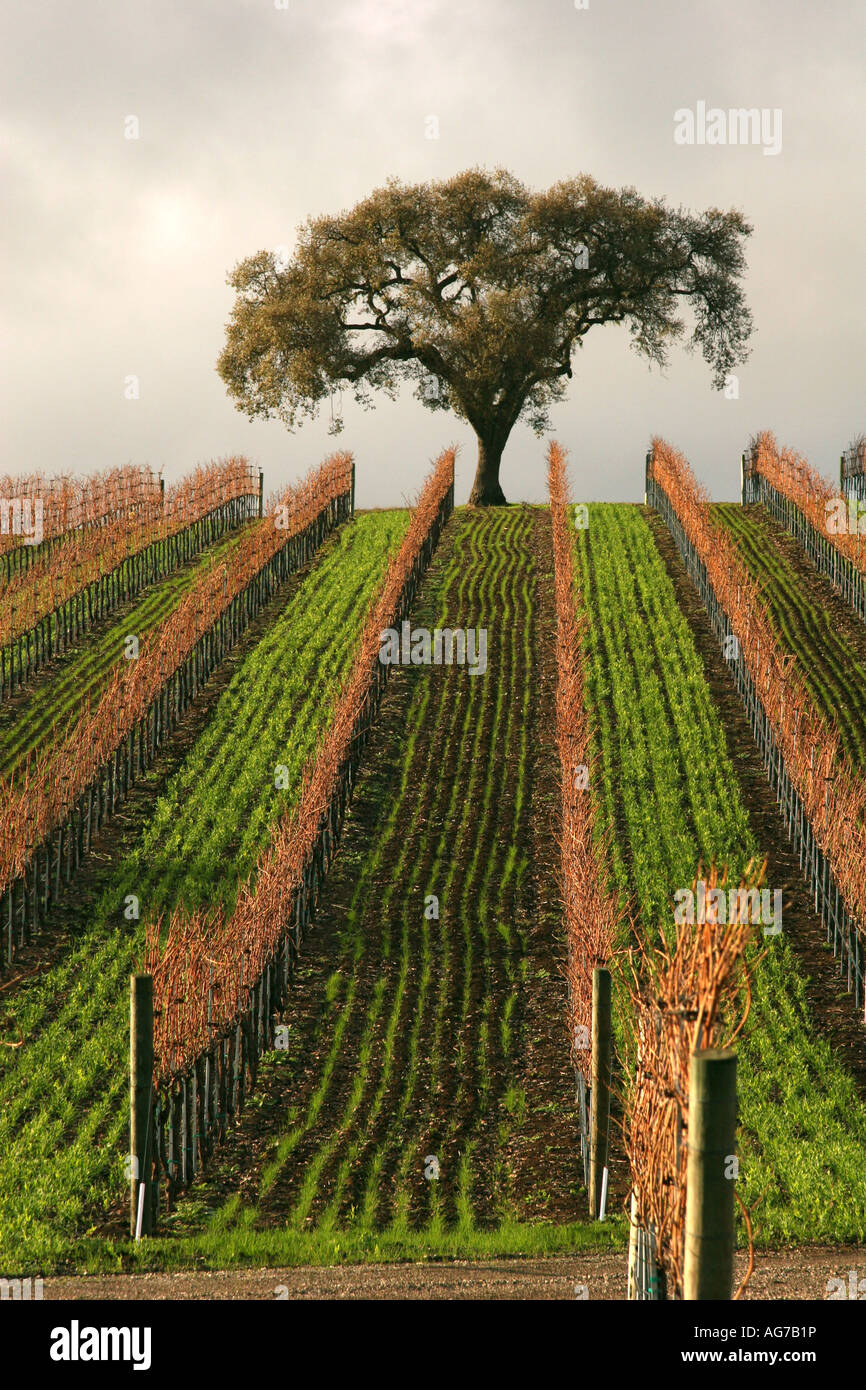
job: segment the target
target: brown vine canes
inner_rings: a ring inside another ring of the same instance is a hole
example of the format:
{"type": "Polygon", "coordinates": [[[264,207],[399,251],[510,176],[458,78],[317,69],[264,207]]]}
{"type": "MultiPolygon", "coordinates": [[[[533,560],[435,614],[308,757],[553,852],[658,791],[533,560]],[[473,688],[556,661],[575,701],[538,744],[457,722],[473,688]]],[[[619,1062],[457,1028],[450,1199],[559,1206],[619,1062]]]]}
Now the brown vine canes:
{"type": "Polygon", "coordinates": [[[576,1083],[582,1162],[592,1215],[601,1215],[603,1174],[607,1166],[607,1046],[602,1046],[610,1016],[609,981],[605,968],[612,958],[624,916],[618,896],[609,886],[606,871],[611,831],[601,824],[594,791],[597,756],[592,743],[586,697],[585,640],[589,619],[579,604],[574,567],[574,537],[568,514],[569,498],[565,452],[553,441],[548,452],[548,480],[554,556],[554,585],[557,620],[557,681],[555,705],[556,737],[559,759],[559,881],[566,940],[567,1024],[576,1083]],[[593,1085],[594,1022],[598,1022],[598,1085],[603,1093],[593,1125],[592,1091],[593,1085]],[[598,999],[605,1004],[594,1020],[594,976],[599,966],[598,999]]]}
{"type": "MultiPolygon", "coordinates": [[[[662,1290],[669,1299],[683,1297],[690,1060],[694,1052],[715,1048],[730,1048],[745,1027],[751,1004],[750,966],[745,955],[754,931],[738,895],[732,920],[722,928],[709,905],[694,924],[678,923],[654,945],[641,940],[626,956],[625,982],[636,1027],[633,1035],[626,1034],[628,1083],[625,1098],[624,1134],[632,1178],[632,1222],[654,1237],[656,1256],[663,1280],[662,1290]]],[[[710,891],[727,882],[713,866],[705,878],[700,867],[693,886],[703,883],[709,900],[710,891]]],[[[739,888],[749,890],[760,885],[764,873],[751,867],[739,888]]],[[[753,1268],[751,1223],[747,1221],[749,1268],[736,1296],[741,1295],[753,1268]]]]}
{"type": "Polygon", "coordinates": [[[228,561],[215,566],[199,579],[176,610],[143,643],[138,660],[119,663],[95,707],[85,702],[76,719],[54,734],[10,781],[0,781],[0,901],[5,908],[8,943],[12,941],[12,919],[26,920],[23,880],[30,867],[28,845],[44,877],[46,912],[49,898],[49,859],[59,866],[63,852],[80,854],[119,797],[118,749],[125,754],[127,769],[135,759],[136,775],[151,763],[160,742],[189,700],[193,669],[199,682],[206,678],[275,587],[317,547],[331,525],[348,515],[352,465],[349,454],[334,455],[308,478],[282,495],[278,526],[276,513],[254,526],[228,561]]]}

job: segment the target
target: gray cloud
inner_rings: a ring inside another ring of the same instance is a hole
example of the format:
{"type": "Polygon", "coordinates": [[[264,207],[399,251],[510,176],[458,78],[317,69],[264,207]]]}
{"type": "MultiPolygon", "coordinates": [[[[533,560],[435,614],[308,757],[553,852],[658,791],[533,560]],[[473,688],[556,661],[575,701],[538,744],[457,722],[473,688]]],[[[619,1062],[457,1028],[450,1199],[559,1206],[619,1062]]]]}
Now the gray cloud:
{"type": "MultiPolygon", "coordinates": [[[[448,3],[444,0],[290,0],[282,11],[270,0],[196,0],[186,5],[85,1],[74,7],[52,1],[6,11],[4,40],[6,246],[3,469],[100,467],[129,460],[162,466],[172,478],[199,459],[243,450],[263,464],[269,487],[295,476],[331,448],[326,413],[292,436],[277,422],[249,422],[230,405],[214,369],[231,300],[224,277],[235,262],[259,247],[289,243],[307,215],[348,207],[392,174],[410,180],[445,177],[471,164],[504,165],[537,188],[582,171],[692,208],[740,206],[754,224],[748,286],[758,329],[736,402],[711,391],[706,365],[676,350],[664,375],[635,358],[623,330],[595,330],[579,355],[567,402],[554,409],[554,431],[570,452],[575,489],[580,496],[636,500],[642,495],[642,459],[650,434],[661,432],[686,451],[714,495],[735,495],[738,455],[751,431],[767,426],[829,471],[862,417],[864,179],[860,136],[864,23],[861,5],[742,0],[726,6],[678,0],[662,5],[595,0],[582,12],[567,0],[448,3]],[[752,147],[675,146],[673,112],[701,100],[709,106],[782,108],[784,148],[777,158],[752,147]],[[141,400],[124,401],[123,379],[132,372],[141,378],[141,400]],[[140,140],[124,140],[124,118],[140,119],[140,140]],[[438,116],[439,140],[424,139],[425,117],[438,116]]],[[[463,423],[428,413],[408,394],[367,414],[347,404],[341,443],[357,452],[360,504],[383,505],[417,489],[428,460],[446,442],[462,443],[458,498],[466,496],[474,467],[472,433],[463,423]]],[[[542,499],[544,444],[523,428],[511,436],[502,474],[507,496],[542,499]]]]}

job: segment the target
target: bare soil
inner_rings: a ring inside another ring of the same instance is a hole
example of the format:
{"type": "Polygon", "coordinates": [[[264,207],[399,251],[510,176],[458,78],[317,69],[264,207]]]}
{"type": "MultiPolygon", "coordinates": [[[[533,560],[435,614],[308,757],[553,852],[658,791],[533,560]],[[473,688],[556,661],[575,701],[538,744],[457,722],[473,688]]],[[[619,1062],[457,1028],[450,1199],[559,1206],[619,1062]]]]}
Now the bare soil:
{"type": "MultiPolygon", "coordinates": [[[[427,1263],[305,1267],[166,1274],[48,1278],[44,1285],[44,1297],[49,1300],[341,1300],[572,1300],[585,1297],[591,1300],[625,1300],[627,1291],[627,1260],[624,1252],[614,1254],[595,1252],[578,1256],[543,1259],[513,1259],[474,1263],[457,1261],[427,1263]]],[[[760,1254],[743,1300],[826,1300],[828,1279],[841,1278],[848,1284],[848,1270],[859,1270],[861,1279],[866,1272],[863,1250],[856,1247],[815,1247],[760,1254]]],[[[738,1283],[745,1271],[746,1256],[738,1254],[734,1277],[738,1283]]]]}

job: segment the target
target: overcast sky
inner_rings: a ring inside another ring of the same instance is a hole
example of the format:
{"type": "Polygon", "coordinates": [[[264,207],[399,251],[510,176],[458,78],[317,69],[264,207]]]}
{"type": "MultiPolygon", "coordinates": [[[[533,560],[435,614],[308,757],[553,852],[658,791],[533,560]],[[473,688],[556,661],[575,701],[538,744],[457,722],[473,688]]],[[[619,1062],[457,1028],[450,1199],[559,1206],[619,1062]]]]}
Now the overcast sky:
{"type": "MultiPolygon", "coordinates": [[[[836,477],[840,449],[866,425],[866,274],[863,111],[866,9],[861,0],[660,0],[591,0],[583,10],[564,0],[276,0],[94,0],[37,0],[6,6],[3,37],[4,278],[3,447],[0,471],[85,470],[127,462],[148,463],[174,478],[198,461],[242,451],[264,466],[267,489],[294,478],[338,444],[357,454],[359,506],[396,504],[417,490],[431,457],[446,443],[459,442],[458,502],[466,499],[475,467],[474,435],[463,421],[426,411],[410,391],[365,413],[344,397],[344,434],[329,438],[327,411],[292,435],[277,421],[251,422],[231,405],[215,367],[233,297],[225,278],[235,262],[259,249],[292,244],[307,215],[345,210],[393,175],[408,181],[443,178],[472,165],[504,166],[536,189],[581,173],[692,209],[739,207],[753,224],[747,290],[757,329],[735,401],[713,390],[704,360],[677,347],[664,374],[631,352],[627,328],[594,328],[577,357],[567,400],[552,409],[553,433],[569,451],[575,499],[643,500],[643,457],[651,434],[660,433],[683,450],[715,497],[733,498],[739,487],[738,458],[752,432],[766,427],[836,477]],[[708,106],[782,112],[781,153],[765,154],[762,145],[676,145],[674,112],[708,106]],[[128,376],[139,378],[140,399],[123,398],[128,376]],[[139,139],[125,139],[130,115],[139,122],[139,139]],[[438,119],[439,139],[426,138],[430,115],[438,119]]],[[[544,442],[519,425],[503,456],[502,483],[509,500],[544,498],[544,442]]]]}

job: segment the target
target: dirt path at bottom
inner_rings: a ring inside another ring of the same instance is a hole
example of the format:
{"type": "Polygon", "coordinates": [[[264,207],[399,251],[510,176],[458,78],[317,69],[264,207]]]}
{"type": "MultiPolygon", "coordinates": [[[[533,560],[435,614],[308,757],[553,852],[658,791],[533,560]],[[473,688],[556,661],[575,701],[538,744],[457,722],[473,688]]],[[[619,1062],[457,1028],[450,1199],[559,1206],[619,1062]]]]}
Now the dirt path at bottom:
{"type": "MultiPolygon", "coordinates": [[[[625,1253],[592,1252],[577,1256],[542,1259],[515,1258],[488,1262],[451,1262],[386,1264],[131,1275],[46,1278],[43,1297],[48,1300],[269,1300],[278,1299],[441,1300],[556,1299],[625,1300],[628,1261],[625,1253]]],[[[811,1247],[759,1254],[745,1299],[766,1301],[800,1299],[822,1301],[828,1299],[828,1280],[843,1279],[846,1295],[851,1285],[849,1270],[864,1280],[860,1297],[866,1297],[866,1251],[857,1247],[811,1247]]],[[[746,1258],[741,1252],[736,1259],[735,1277],[738,1283],[745,1270],[746,1258]]]]}

